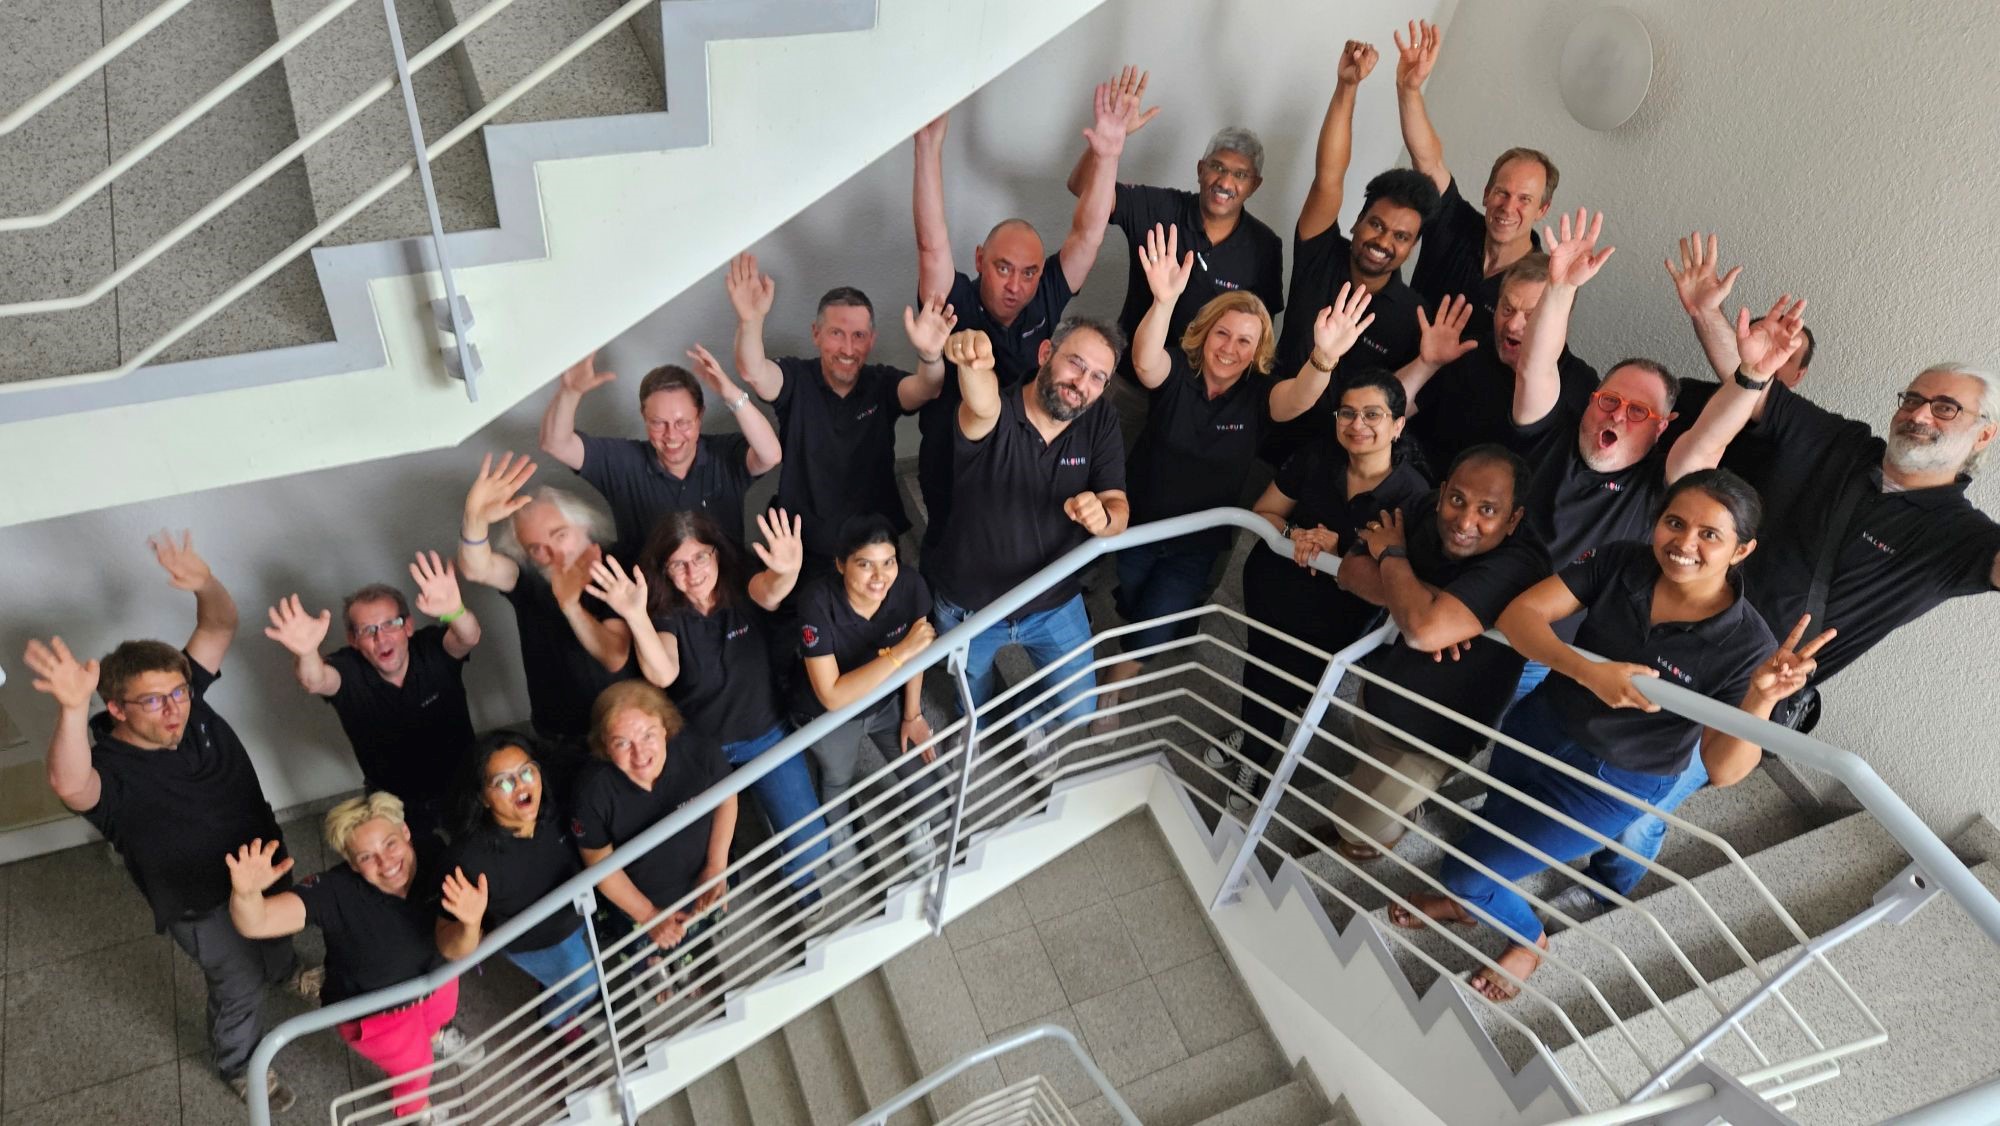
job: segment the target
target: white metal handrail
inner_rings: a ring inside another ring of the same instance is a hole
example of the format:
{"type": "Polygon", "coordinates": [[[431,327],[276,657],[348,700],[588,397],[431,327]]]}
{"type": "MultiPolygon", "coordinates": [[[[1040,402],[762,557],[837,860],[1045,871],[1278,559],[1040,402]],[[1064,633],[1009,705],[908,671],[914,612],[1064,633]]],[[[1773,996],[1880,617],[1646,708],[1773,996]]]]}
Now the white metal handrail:
{"type": "Polygon", "coordinates": [[[193,0],[167,0],[74,66],[0,120],[0,136],[8,135],[116,58],[149,33],[188,5],[193,0]]]}
{"type": "MultiPolygon", "coordinates": [[[[1064,1046],[1105,1098],[1108,1106],[1126,1126],[1138,1126],[1140,1122],[1099,1067],[1068,1029],[1052,1023],[1026,1029],[967,1053],[916,1082],[854,1121],[853,1126],[884,1126],[892,1116],[971,1068],[1040,1041],[1051,1040],[1064,1046]]],[[[1023,1102],[1018,1096],[1024,1085],[1043,1106],[1061,1107],[1061,1101],[1043,1081],[1037,1089],[1038,1076],[987,1096],[988,1102],[971,1105],[945,1120],[949,1123],[1009,1123],[1033,1119],[1031,1114],[1022,1110],[1023,1102]],[[995,1107],[1005,1108],[998,1117],[990,1113],[995,1107]]]]}

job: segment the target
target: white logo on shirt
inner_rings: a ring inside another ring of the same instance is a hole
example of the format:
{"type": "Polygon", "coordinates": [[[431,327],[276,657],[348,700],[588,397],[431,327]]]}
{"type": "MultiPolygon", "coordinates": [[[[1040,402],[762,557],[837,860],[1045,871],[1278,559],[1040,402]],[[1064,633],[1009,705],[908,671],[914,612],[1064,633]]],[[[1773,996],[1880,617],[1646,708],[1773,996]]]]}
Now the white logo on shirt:
{"type": "Polygon", "coordinates": [[[1879,539],[1871,532],[1864,530],[1861,534],[1862,540],[1885,554],[1890,555],[1896,554],[1897,549],[1879,539]]]}

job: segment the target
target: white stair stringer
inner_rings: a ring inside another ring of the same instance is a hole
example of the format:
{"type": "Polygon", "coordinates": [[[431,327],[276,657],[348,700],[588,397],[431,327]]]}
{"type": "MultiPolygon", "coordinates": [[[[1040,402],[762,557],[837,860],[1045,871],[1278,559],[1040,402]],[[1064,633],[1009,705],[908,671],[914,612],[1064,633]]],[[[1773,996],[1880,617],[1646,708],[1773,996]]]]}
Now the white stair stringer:
{"type": "Polygon", "coordinates": [[[472,337],[484,363],[475,403],[446,371],[430,304],[444,295],[428,239],[410,238],[312,251],[335,337],[331,342],[142,368],[126,376],[78,375],[0,385],[0,477],[41,482],[0,507],[1,526],[457,444],[548,383],[567,364],[625,330],[816,200],[1093,9],[1104,0],[669,0],[657,8],[668,107],[664,113],[490,126],[484,131],[499,226],[447,235],[456,284],[475,314],[472,337]],[[51,464],[89,464],[89,474],[47,474],[51,464]]]}

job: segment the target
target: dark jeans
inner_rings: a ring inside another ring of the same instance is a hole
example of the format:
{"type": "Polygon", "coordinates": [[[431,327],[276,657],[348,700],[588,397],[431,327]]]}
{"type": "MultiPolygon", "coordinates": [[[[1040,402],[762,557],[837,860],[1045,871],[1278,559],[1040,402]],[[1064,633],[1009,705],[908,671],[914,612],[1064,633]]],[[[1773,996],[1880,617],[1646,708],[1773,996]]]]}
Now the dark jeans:
{"type": "MultiPolygon", "coordinates": [[[[1122,550],[1115,558],[1119,585],[1114,598],[1117,611],[1128,623],[1141,622],[1201,606],[1218,551],[1201,548],[1190,550],[1169,541],[1122,550]]],[[[1130,653],[1145,647],[1193,635],[1200,619],[1190,618],[1177,622],[1151,627],[1125,635],[1122,641],[1123,651],[1130,653]]]]}
{"type": "MultiPolygon", "coordinates": [[[[819,804],[803,754],[795,754],[777,768],[750,785],[751,793],[756,797],[775,833],[788,834],[784,851],[789,851],[825,829],[825,821],[817,812],[819,804]]],[[[720,749],[731,766],[740,766],[782,741],[788,733],[781,723],[758,737],[726,744],[720,749]]],[[[805,888],[812,882],[812,867],[829,852],[827,840],[823,837],[783,864],[785,874],[792,877],[794,887],[805,888]]],[[[802,901],[802,906],[819,900],[817,889],[802,901]]]]}
{"type": "Polygon", "coordinates": [[[217,1069],[226,1081],[241,1076],[261,1035],[260,1006],[265,986],[286,981],[298,966],[291,938],[256,940],[244,938],[231,924],[227,902],[203,914],[168,924],[171,937],[199,965],[207,984],[206,1023],[217,1069]]]}

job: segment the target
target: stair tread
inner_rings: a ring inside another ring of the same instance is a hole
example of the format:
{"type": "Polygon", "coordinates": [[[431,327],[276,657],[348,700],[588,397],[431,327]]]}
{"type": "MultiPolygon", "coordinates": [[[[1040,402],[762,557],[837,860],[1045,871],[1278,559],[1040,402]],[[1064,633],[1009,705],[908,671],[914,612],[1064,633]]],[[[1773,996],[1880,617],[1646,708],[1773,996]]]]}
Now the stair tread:
{"type": "Polygon", "coordinates": [[[1222,1112],[1201,1120],[1198,1126],[1314,1126],[1323,1121],[1329,1109],[1321,1098],[1303,1081],[1295,1080],[1290,1083],[1266,1092],[1222,1112]]]}
{"type": "Polygon", "coordinates": [[[812,1008],[786,1025],[783,1034],[811,1122],[816,1126],[843,1126],[866,1111],[870,1104],[844,1044],[838,1015],[830,999],[812,1008]]]}
{"type": "Polygon", "coordinates": [[[714,1069],[699,1078],[687,1088],[686,1093],[694,1121],[700,1126],[754,1126],[745,1094],[736,1072],[732,1067],[722,1066],[714,1069]]]}
{"type": "Polygon", "coordinates": [[[686,1092],[677,1092],[666,1100],[643,1113],[638,1120],[641,1126],[698,1126],[686,1092]]]}
{"type": "Polygon", "coordinates": [[[812,1126],[812,1120],[792,1062],[785,1035],[780,1032],[773,1032],[737,1055],[733,1061],[740,1087],[744,1093],[751,1121],[758,1126],[812,1126]]]}
{"type": "MultiPolygon", "coordinates": [[[[944,937],[931,936],[904,951],[881,968],[882,981],[918,1074],[927,1074],[986,1044],[987,1038],[957,964],[944,937]]],[[[998,1065],[990,1060],[969,1069],[927,1096],[934,1115],[942,1118],[975,1099],[1005,1086],[998,1065]]]]}
{"type": "MultiPolygon", "coordinates": [[[[1145,1126],[1194,1126],[1202,1120],[1292,1082],[1292,1069],[1264,1031],[1249,1033],[1144,1076],[1121,1087],[1119,1092],[1145,1126]]],[[[1101,1097],[1085,1106],[1097,1106],[1103,1102],[1101,1097]]]]}
{"type": "MultiPolygon", "coordinates": [[[[632,25],[648,17],[644,13],[609,34],[497,115],[495,123],[556,120],[663,111],[664,107],[663,77],[651,64],[632,25]]],[[[616,10],[619,0],[518,0],[462,43],[460,61],[468,101],[480,106],[496,98],[616,10]]],[[[439,8],[460,21],[485,7],[488,0],[438,0],[439,8]]]]}
{"type": "MultiPolygon", "coordinates": [[[[922,1076],[912,1059],[885,982],[879,970],[863,976],[833,996],[832,1003],[841,1035],[867,1107],[879,1106],[922,1076]]],[[[931,1120],[926,1108],[921,1104],[907,1109],[891,1119],[892,1126],[918,1126],[931,1120]]]]}

